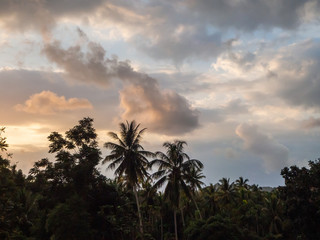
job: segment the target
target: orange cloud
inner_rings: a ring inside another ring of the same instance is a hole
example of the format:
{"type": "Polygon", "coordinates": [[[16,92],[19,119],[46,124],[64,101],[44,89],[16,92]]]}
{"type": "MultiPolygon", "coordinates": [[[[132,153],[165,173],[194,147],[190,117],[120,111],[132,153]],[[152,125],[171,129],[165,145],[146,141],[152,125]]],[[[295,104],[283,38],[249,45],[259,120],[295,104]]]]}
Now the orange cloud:
{"type": "Polygon", "coordinates": [[[122,117],[124,119],[135,119],[145,125],[153,131],[164,133],[168,135],[182,134],[194,130],[198,125],[198,111],[192,109],[185,98],[173,91],[161,91],[158,85],[153,85],[149,83],[145,85],[141,84],[131,85],[127,85],[120,93],[120,102],[121,106],[124,110],[122,117]]]}
{"type": "Polygon", "coordinates": [[[86,99],[73,98],[67,99],[63,96],[58,96],[54,93],[50,91],[41,91],[43,92],[32,95],[28,100],[26,100],[24,104],[19,104],[15,106],[16,111],[21,111],[29,113],[34,113],[46,115],[56,114],[57,112],[66,111],[81,109],[90,109],[93,107],[90,102],[86,99]]]}

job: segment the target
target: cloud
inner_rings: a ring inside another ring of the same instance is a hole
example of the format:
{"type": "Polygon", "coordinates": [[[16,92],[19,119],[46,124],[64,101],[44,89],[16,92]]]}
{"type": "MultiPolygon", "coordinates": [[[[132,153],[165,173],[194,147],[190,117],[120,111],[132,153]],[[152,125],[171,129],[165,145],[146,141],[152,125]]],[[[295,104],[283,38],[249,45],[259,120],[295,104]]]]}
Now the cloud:
{"type": "Polygon", "coordinates": [[[289,152],[288,148],[281,144],[271,137],[264,133],[259,130],[257,126],[249,124],[240,124],[236,129],[236,133],[244,142],[244,148],[250,152],[262,158],[263,160],[263,165],[266,171],[269,172],[277,171],[287,165],[288,161],[289,152]]]}
{"type": "Polygon", "coordinates": [[[200,0],[190,0],[182,2],[178,0],[168,1],[157,0],[152,2],[146,1],[135,1],[91,0],[93,1],[80,0],[30,1],[17,1],[3,0],[0,5],[0,17],[7,26],[26,29],[40,27],[46,24],[51,24],[61,17],[80,18],[98,15],[102,20],[106,19],[113,22],[131,26],[136,25],[144,26],[148,27],[152,22],[157,23],[161,22],[167,25],[177,26],[182,22],[193,22],[209,24],[219,28],[230,27],[251,31],[260,27],[265,28],[270,28],[277,27],[287,29],[291,29],[297,27],[303,20],[318,16],[316,14],[319,7],[319,1],[315,0],[224,0],[214,0],[210,1],[200,0]],[[149,20],[148,25],[142,20],[149,20]]]}
{"type": "Polygon", "coordinates": [[[58,96],[54,93],[50,91],[41,91],[43,92],[32,95],[24,104],[19,104],[15,106],[16,111],[21,111],[29,113],[49,115],[54,114],[58,112],[74,110],[81,109],[88,109],[92,108],[91,103],[86,99],[71,98],[67,100],[64,96],[58,96]]]}
{"type": "Polygon", "coordinates": [[[297,28],[308,19],[308,21],[318,18],[317,13],[320,8],[319,2],[315,0],[231,0],[222,1],[218,0],[208,1],[202,0],[176,1],[129,1],[97,0],[87,1],[83,0],[27,1],[15,1],[5,0],[0,2],[0,24],[8,30],[26,31],[31,30],[41,31],[49,40],[52,28],[65,20],[70,22],[91,24],[95,26],[102,26],[108,29],[116,29],[125,41],[152,58],[164,60],[170,60],[179,65],[188,59],[200,59],[207,60],[216,57],[227,49],[228,42],[235,37],[226,34],[226,28],[233,28],[240,32],[250,32],[262,29],[266,30],[274,28],[291,29],[297,28]]]}
{"type": "Polygon", "coordinates": [[[316,12],[319,7],[319,2],[312,0],[214,0],[210,1],[202,0],[189,0],[187,2],[189,10],[193,9],[193,14],[195,15],[204,22],[209,23],[217,27],[224,28],[231,28],[240,29],[244,31],[253,31],[259,28],[266,29],[274,28],[291,29],[298,27],[304,20],[306,18],[311,19],[310,11],[316,12]],[[313,9],[309,7],[313,4],[313,9]]]}
{"type": "Polygon", "coordinates": [[[105,87],[109,86],[110,79],[116,75],[113,71],[113,65],[117,65],[117,59],[105,59],[106,52],[101,45],[93,42],[88,42],[85,44],[88,50],[85,54],[80,45],[73,46],[66,49],[62,49],[60,41],[55,41],[47,44],[46,43],[42,51],[47,58],[65,71],[67,78],[77,81],[80,81],[86,83],[95,83],[105,87]]]}
{"type": "Polygon", "coordinates": [[[256,66],[257,59],[256,55],[250,52],[240,52],[242,51],[235,52],[231,50],[219,56],[214,64],[212,64],[213,68],[217,71],[222,70],[229,73],[233,73],[234,75],[238,74],[243,74],[248,72],[253,68],[256,66]]]}
{"type": "Polygon", "coordinates": [[[188,100],[174,91],[161,89],[157,80],[144,73],[139,72],[134,70],[128,62],[118,62],[118,65],[113,67],[117,77],[123,81],[124,87],[120,92],[120,104],[124,111],[122,118],[133,118],[140,122],[145,123],[152,131],[164,133],[168,135],[182,134],[191,131],[199,126],[199,112],[191,107],[188,100]]]}
{"type": "Polygon", "coordinates": [[[317,118],[311,117],[307,120],[302,121],[302,124],[303,128],[310,129],[320,127],[320,118],[317,118]]]}
{"type": "Polygon", "coordinates": [[[205,27],[200,25],[188,26],[182,24],[177,26],[173,31],[174,33],[168,32],[167,26],[161,26],[153,28],[153,30],[145,31],[144,35],[136,36],[131,40],[135,46],[146,54],[155,59],[168,60],[172,60],[175,64],[180,65],[184,60],[189,59],[200,58],[204,60],[207,60],[218,55],[227,48],[226,44],[221,39],[221,33],[215,33],[211,34],[206,31],[205,27]],[[152,32],[160,27],[167,33],[159,35],[152,32]],[[147,35],[150,38],[146,38],[147,35]]]}
{"type": "Polygon", "coordinates": [[[120,91],[121,106],[124,110],[123,118],[135,118],[139,121],[143,121],[150,125],[150,129],[157,132],[161,131],[171,135],[188,132],[199,126],[198,119],[199,115],[198,111],[192,109],[187,99],[175,92],[161,89],[157,80],[144,73],[139,72],[133,69],[129,61],[120,61],[115,57],[110,59],[105,56],[106,52],[100,44],[94,42],[90,42],[83,32],[79,28],[78,32],[80,36],[86,43],[85,47],[81,47],[80,45],[72,46],[67,49],[63,49],[60,43],[57,41],[45,45],[43,52],[49,60],[55,63],[64,70],[67,78],[88,84],[92,83],[104,87],[108,87],[113,79],[119,79],[123,82],[124,89],[120,91]],[[87,53],[82,49],[87,47],[87,53]]]}
{"type": "Polygon", "coordinates": [[[188,132],[199,126],[198,118],[199,116],[199,112],[191,108],[186,99],[175,92],[171,91],[161,91],[157,84],[146,84],[140,85],[134,84],[125,87],[120,93],[121,107],[125,110],[122,116],[125,119],[130,118],[136,119],[140,122],[143,122],[150,130],[164,134],[171,135],[183,134],[188,132]]]}
{"type": "Polygon", "coordinates": [[[295,106],[301,106],[307,108],[320,108],[320,94],[319,96],[320,88],[320,43],[308,40],[283,49],[282,54],[278,56],[270,62],[271,66],[271,70],[276,75],[272,77],[271,84],[272,82],[271,88],[277,97],[284,99],[289,104],[295,106]]]}
{"type": "Polygon", "coordinates": [[[8,30],[16,30],[20,31],[33,30],[39,31],[47,34],[56,24],[61,17],[69,17],[80,18],[89,12],[93,11],[105,1],[101,0],[94,0],[90,1],[82,0],[67,0],[69,1],[61,0],[50,1],[40,0],[14,1],[8,0],[0,1],[0,25],[2,24],[8,30]]]}
{"type": "MultiPolygon", "coordinates": [[[[288,46],[276,47],[272,44],[253,53],[234,50],[230,50],[226,53],[219,56],[216,62],[212,65],[216,71],[223,70],[219,77],[226,80],[225,86],[232,86],[232,80],[241,78],[237,83],[243,85],[242,94],[246,92],[246,97],[257,98],[251,100],[267,103],[274,105],[283,105],[284,102],[288,106],[301,107],[309,109],[313,108],[320,109],[320,76],[320,42],[308,39],[288,46]],[[250,85],[244,85],[245,81],[250,85]]],[[[217,87],[222,87],[222,84],[216,84],[217,87]]]]}
{"type": "Polygon", "coordinates": [[[210,122],[214,122],[216,123],[226,121],[230,119],[231,117],[232,121],[235,117],[235,116],[239,117],[241,115],[245,115],[249,113],[249,106],[240,99],[234,99],[229,101],[225,104],[217,108],[209,109],[202,109],[201,114],[202,112],[202,115],[203,121],[210,122]]]}
{"type": "Polygon", "coordinates": [[[45,4],[45,1],[15,1],[5,0],[0,2],[0,24],[4,26],[8,30],[15,30],[24,31],[30,29],[45,32],[56,24],[54,18],[45,4]]]}

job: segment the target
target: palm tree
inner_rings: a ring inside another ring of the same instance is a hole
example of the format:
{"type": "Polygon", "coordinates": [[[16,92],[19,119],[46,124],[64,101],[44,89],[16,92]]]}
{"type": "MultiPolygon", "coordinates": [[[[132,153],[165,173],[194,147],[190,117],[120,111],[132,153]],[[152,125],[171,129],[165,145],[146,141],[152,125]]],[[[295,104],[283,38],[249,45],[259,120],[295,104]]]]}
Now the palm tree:
{"type": "Polygon", "coordinates": [[[192,168],[202,169],[203,165],[200,161],[195,159],[191,159],[184,151],[184,145],[186,145],[186,141],[179,141],[177,140],[172,143],[166,142],[162,145],[167,149],[166,154],[161,152],[156,152],[157,159],[153,160],[150,165],[158,164],[159,170],[152,175],[158,180],[153,187],[157,188],[161,187],[163,184],[167,182],[164,193],[164,199],[168,200],[172,204],[174,212],[175,236],[176,240],[178,239],[177,228],[177,224],[176,213],[179,208],[180,196],[181,189],[185,192],[186,196],[192,198],[191,194],[190,189],[187,184],[188,175],[192,168]]]}
{"type": "Polygon", "coordinates": [[[241,175],[241,177],[238,177],[240,178],[236,180],[236,184],[239,188],[243,188],[248,189],[248,184],[247,184],[249,180],[248,179],[244,179],[241,175]]]}
{"type": "Polygon", "coordinates": [[[261,209],[266,215],[266,219],[270,222],[269,227],[269,232],[276,235],[280,233],[282,229],[283,225],[282,217],[281,217],[283,210],[283,203],[277,195],[276,191],[275,193],[269,194],[265,199],[265,207],[261,209]]]}
{"type": "Polygon", "coordinates": [[[6,149],[8,146],[8,144],[6,142],[6,137],[1,137],[1,134],[5,132],[5,128],[3,127],[1,128],[0,129],[0,151],[6,151],[6,149]]]}
{"type": "Polygon", "coordinates": [[[217,210],[217,200],[216,202],[217,189],[216,185],[210,184],[210,185],[204,188],[203,189],[203,207],[205,210],[205,215],[208,217],[216,214],[217,210]]]}
{"type": "Polygon", "coordinates": [[[234,183],[231,183],[230,185],[230,178],[223,178],[219,180],[219,186],[218,190],[219,190],[218,194],[218,198],[224,203],[229,203],[232,201],[235,194],[234,183]]]}
{"type": "Polygon", "coordinates": [[[200,180],[206,177],[202,174],[202,169],[197,167],[191,167],[190,170],[189,174],[185,177],[187,177],[187,181],[190,185],[190,187],[193,193],[197,192],[195,191],[201,189],[201,186],[205,183],[200,180]]]}
{"type": "Polygon", "coordinates": [[[199,213],[200,219],[202,219],[202,215],[197,203],[195,199],[196,191],[202,188],[200,187],[205,184],[201,181],[202,178],[206,178],[205,177],[202,172],[202,168],[199,168],[194,166],[192,167],[191,167],[189,172],[186,176],[186,180],[190,187],[191,191],[191,195],[193,203],[194,203],[198,213],[199,213]]]}
{"type": "Polygon", "coordinates": [[[112,170],[116,168],[115,173],[118,179],[122,179],[126,184],[128,188],[132,188],[135,196],[138,212],[139,219],[140,229],[141,234],[143,235],[143,227],[139,201],[137,193],[137,188],[143,180],[148,174],[147,169],[149,162],[147,158],[155,155],[148,151],[144,150],[140,143],[142,136],[146,129],[139,130],[140,124],[138,124],[134,121],[130,122],[126,121],[125,123],[120,123],[120,131],[119,135],[113,132],[109,132],[108,135],[117,143],[111,142],[107,142],[104,146],[109,149],[111,149],[110,155],[106,156],[102,163],[111,162],[107,168],[112,170]]]}

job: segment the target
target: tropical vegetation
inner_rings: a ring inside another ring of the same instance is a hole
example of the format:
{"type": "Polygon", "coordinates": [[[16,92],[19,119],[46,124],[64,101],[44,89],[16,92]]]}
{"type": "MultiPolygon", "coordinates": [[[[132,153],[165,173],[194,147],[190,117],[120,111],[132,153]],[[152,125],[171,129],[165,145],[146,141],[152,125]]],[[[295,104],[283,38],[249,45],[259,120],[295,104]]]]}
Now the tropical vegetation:
{"type": "Polygon", "coordinates": [[[96,131],[91,118],[84,118],[75,126],[63,134],[52,132],[49,136],[49,153],[53,155],[54,160],[44,158],[36,161],[27,175],[10,163],[13,156],[7,153],[8,144],[4,135],[5,128],[0,128],[0,239],[51,240],[111,239],[120,240],[125,239],[166,240],[173,239],[192,240],[215,239],[245,240],[256,239],[320,239],[320,159],[310,161],[308,167],[293,166],[282,169],[281,174],[286,184],[267,192],[255,184],[250,185],[249,180],[242,177],[233,182],[228,178],[222,178],[217,184],[204,185],[203,165],[201,161],[190,157],[185,151],[186,142],[181,140],[163,143],[163,151],[152,152],[144,149],[142,138],[146,130],[134,121],[121,123],[119,132],[109,132],[110,141],[104,145],[110,152],[103,157],[98,144],[96,131]],[[114,171],[115,179],[109,179],[99,171],[99,163],[114,171]]]}

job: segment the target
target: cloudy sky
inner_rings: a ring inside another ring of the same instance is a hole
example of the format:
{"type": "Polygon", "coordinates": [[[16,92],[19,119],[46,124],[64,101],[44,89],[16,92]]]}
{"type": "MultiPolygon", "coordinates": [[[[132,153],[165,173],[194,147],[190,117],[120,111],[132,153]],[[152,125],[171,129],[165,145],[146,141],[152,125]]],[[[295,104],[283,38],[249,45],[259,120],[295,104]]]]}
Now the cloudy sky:
{"type": "MultiPolygon", "coordinates": [[[[320,66],[320,1],[312,0],[92,0],[0,0],[0,126],[6,126],[5,135],[10,145],[9,152],[13,153],[13,161],[27,173],[33,162],[49,156],[47,136],[53,131],[64,132],[77,124],[78,120],[88,116],[94,118],[101,145],[108,140],[107,131],[117,131],[119,122],[134,119],[148,129],[144,136],[143,145],[148,150],[162,150],[162,142],[177,139],[188,141],[187,154],[204,162],[205,183],[215,183],[224,176],[234,180],[241,176],[249,179],[249,183],[264,186],[277,186],[283,184],[280,171],[283,167],[292,165],[305,166],[308,161],[320,157],[320,66]]],[[[105,172],[105,166],[101,166],[101,171],[105,172]]]]}

